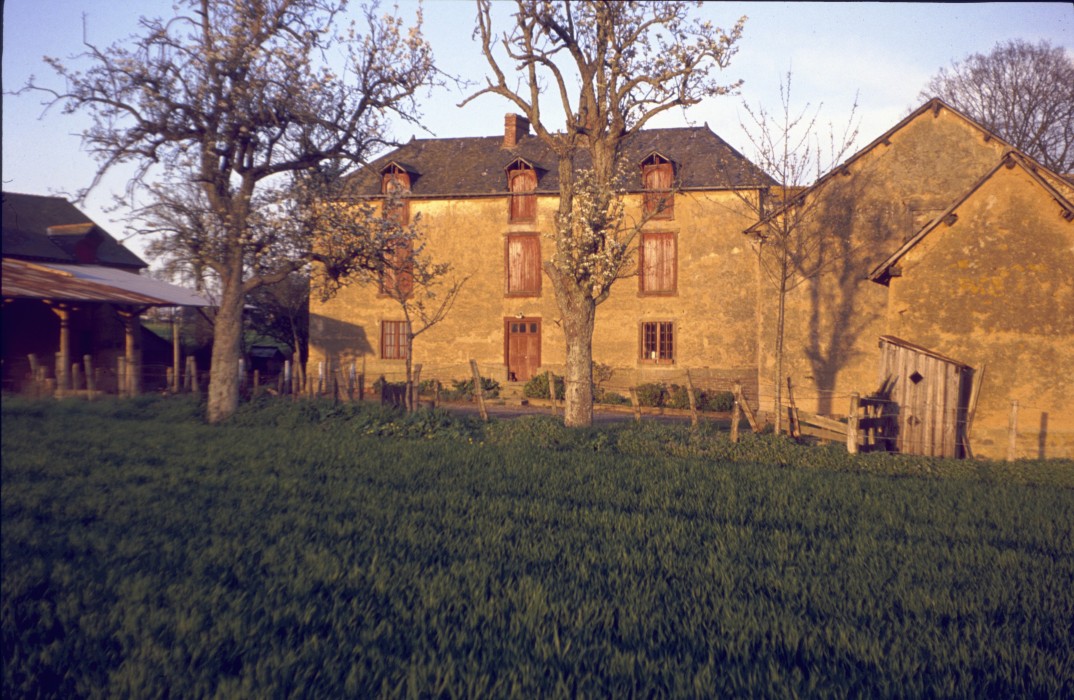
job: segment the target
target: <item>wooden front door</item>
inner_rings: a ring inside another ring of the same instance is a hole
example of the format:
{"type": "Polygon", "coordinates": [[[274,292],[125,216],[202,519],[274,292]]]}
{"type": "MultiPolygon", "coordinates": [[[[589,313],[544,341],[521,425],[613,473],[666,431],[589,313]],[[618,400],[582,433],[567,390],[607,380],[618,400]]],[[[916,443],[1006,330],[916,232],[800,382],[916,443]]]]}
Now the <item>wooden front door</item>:
{"type": "Polygon", "coordinates": [[[508,381],[528,381],[536,374],[541,363],[540,353],[541,345],[541,320],[537,318],[505,318],[505,363],[508,369],[508,381]]]}

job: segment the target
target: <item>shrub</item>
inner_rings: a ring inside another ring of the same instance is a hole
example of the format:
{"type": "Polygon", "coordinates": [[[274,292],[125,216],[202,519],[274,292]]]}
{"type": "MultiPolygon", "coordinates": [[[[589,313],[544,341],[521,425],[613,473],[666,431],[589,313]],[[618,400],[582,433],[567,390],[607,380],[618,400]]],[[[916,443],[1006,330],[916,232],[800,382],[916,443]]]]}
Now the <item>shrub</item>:
{"type": "MultiPolygon", "coordinates": [[[[452,380],[453,390],[445,397],[449,400],[456,399],[472,400],[475,396],[474,387],[474,382],[472,378],[461,380],[452,380]]],[[[481,377],[481,385],[483,393],[486,398],[498,398],[501,387],[498,381],[487,377],[481,377]]]]}
{"type": "MultiPolygon", "coordinates": [[[[547,399],[549,396],[548,377],[548,373],[541,373],[531,378],[523,387],[523,395],[528,398],[547,399]]],[[[564,400],[565,392],[564,378],[553,374],[553,379],[555,386],[555,395],[557,400],[564,400]]]]}
{"type": "Polygon", "coordinates": [[[702,406],[701,410],[719,412],[727,412],[733,409],[735,399],[733,392],[723,391],[718,392],[702,392],[702,406]]]}
{"type": "Polygon", "coordinates": [[[665,385],[661,383],[645,383],[636,387],[639,405],[647,407],[664,407],[667,396],[667,391],[665,385]]]}
{"type": "MultiPolygon", "coordinates": [[[[689,409],[690,405],[688,387],[672,384],[668,390],[665,405],[670,408],[679,409],[689,409]]],[[[695,388],[694,392],[695,406],[702,411],[702,392],[695,388]]]]}
{"type": "Polygon", "coordinates": [[[602,393],[599,403],[611,405],[626,405],[630,404],[629,398],[615,392],[607,391],[602,393]]]}

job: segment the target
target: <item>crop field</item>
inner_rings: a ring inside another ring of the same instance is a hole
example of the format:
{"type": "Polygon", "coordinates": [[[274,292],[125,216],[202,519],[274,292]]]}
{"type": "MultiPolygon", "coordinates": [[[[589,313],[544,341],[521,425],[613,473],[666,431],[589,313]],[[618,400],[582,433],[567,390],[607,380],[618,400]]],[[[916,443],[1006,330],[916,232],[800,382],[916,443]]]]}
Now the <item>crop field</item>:
{"type": "Polygon", "coordinates": [[[840,697],[1074,697],[1074,465],[1070,462],[950,462],[879,455],[848,456],[841,447],[798,446],[771,436],[750,436],[736,446],[714,428],[643,424],[570,431],[546,417],[480,423],[435,411],[404,417],[377,408],[282,402],[246,405],[228,426],[205,426],[196,402],[184,398],[38,403],[5,397],[2,408],[2,613],[3,697],[840,697]]]}

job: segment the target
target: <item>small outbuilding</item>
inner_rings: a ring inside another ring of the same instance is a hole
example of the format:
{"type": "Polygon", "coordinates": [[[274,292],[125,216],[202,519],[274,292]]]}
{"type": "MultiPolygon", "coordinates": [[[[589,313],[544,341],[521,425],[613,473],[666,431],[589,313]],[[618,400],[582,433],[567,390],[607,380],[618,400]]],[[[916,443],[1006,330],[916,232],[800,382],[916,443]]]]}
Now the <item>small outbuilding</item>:
{"type": "Polygon", "coordinates": [[[880,340],[880,376],[883,398],[891,402],[890,414],[897,425],[895,432],[895,450],[904,454],[960,458],[966,455],[968,419],[974,370],[964,363],[893,336],[883,336],[880,340]]]}

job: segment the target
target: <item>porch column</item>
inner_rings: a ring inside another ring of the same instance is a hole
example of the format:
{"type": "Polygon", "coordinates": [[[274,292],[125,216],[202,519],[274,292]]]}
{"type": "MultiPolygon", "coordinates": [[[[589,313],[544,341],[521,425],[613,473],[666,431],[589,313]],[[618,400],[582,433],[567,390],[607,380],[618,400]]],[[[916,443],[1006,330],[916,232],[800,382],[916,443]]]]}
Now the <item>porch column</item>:
{"type": "Polygon", "coordinates": [[[119,377],[120,395],[135,396],[141,393],[141,347],[136,337],[139,327],[139,317],[147,307],[132,307],[127,309],[117,309],[117,313],[121,318],[124,324],[125,336],[125,377],[119,377]]]}
{"type": "Polygon", "coordinates": [[[59,319],[60,326],[59,335],[59,347],[56,356],[56,363],[55,372],[57,393],[61,395],[71,388],[69,379],[71,351],[70,346],[70,315],[74,308],[62,302],[45,301],[59,319]]]}
{"type": "Polygon", "coordinates": [[[173,313],[171,321],[173,360],[172,386],[170,388],[173,393],[178,393],[180,388],[181,350],[180,336],[181,330],[181,308],[177,307],[173,313]]]}

